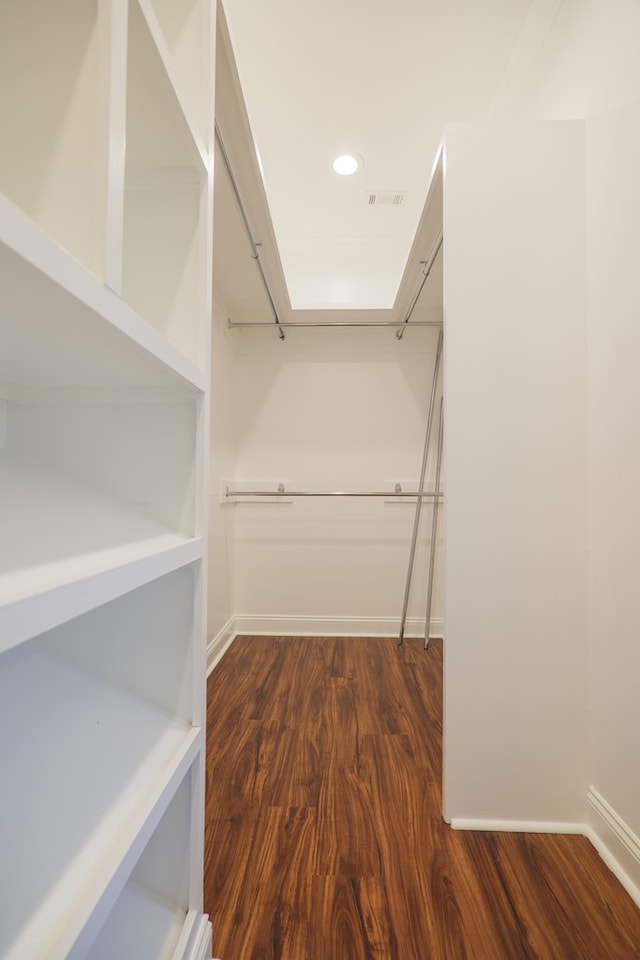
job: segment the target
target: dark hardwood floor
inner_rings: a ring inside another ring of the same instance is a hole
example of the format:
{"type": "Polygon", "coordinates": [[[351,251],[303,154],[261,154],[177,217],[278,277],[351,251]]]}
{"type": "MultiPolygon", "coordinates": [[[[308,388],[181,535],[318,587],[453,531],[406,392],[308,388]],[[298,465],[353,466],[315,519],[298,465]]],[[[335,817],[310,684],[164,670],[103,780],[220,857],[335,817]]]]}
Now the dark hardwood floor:
{"type": "Polygon", "coordinates": [[[442,644],[432,641],[427,652],[413,640],[400,648],[390,639],[238,638],[209,678],[205,908],[214,923],[214,955],[225,960],[571,960],[637,960],[640,956],[640,912],[584,837],[454,832],[441,820],[442,644]]]}

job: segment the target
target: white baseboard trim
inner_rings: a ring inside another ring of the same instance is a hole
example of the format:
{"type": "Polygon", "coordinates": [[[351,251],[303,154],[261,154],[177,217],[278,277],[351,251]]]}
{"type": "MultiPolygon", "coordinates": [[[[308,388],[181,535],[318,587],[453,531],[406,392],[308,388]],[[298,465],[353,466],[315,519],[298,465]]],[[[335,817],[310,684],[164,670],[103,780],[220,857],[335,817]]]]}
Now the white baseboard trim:
{"type": "MultiPolygon", "coordinates": [[[[343,636],[366,637],[398,637],[399,623],[398,618],[330,617],[314,617],[240,615],[231,617],[216,635],[210,638],[207,647],[207,675],[208,677],[236,636],[242,634],[260,636],[343,636]]],[[[424,637],[424,622],[414,618],[406,621],[405,635],[407,639],[424,637]]],[[[432,623],[431,639],[441,639],[443,635],[443,620],[433,618],[432,623]]]]}
{"type": "MultiPolygon", "coordinates": [[[[239,615],[232,618],[235,634],[279,636],[339,636],[372,637],[397,637],[399,632],[399,619],[395,617],[381,618],[351,617],[267,616],[239,615]]],[[[424,636],[424,622],[415,617],[406,621],[405,637],[410,638],[419,638],[424,636]]],[[[432,638],[443,638],[443,620],[433,618],[431,632],[432,638]]]]}
{"type": "Polygon", "coordinates": [[[592,786],[587,793],[587,821],[585,833],[592,843],[601,857],[640,908],[640,839],[629,827],[600,793],[592,786]]]}
{"type": "Polygon", "coordinates": [[[596,789],[592,786],[587,793],[586,822],[562,822],[472,819],[468,818],[452,818],[449,825],[455,830],[543,833],[584,835],[590,840],[599,855],[638,906],[640,907],[640,839],[629,827],[596,789]]]}
{"type": "Polygon", "coordinates": [[[449,825],[455,830],[465,830],[499,832],[514,832],[560,834],[585,835],[585,824],[577,822],[533,821],[505,820],[495,820],[452,818],[449,825]]]}
{"type": "Polygon", "coordinates": [[[234,622],[235,618],[231,617],[218,633],[218,634],[209,639],[207,647],[207,678],[231,644],[238,631],[235,629],[234,622]]]}
{"type": "Polygon", "coordinates": [[[212,953],[212,927],[207,915],[202,917],[200,924],[199,935],[194,943],[191,955],[189,960],[210,960],[212,953]]]}
{"type": "Polygon", "coordinates": [[[187,913],[184,925],[172,956],[176,960],[210,960],[212,952],[212,928],[208,915],[204,915],[193,909],[187,913]]]}

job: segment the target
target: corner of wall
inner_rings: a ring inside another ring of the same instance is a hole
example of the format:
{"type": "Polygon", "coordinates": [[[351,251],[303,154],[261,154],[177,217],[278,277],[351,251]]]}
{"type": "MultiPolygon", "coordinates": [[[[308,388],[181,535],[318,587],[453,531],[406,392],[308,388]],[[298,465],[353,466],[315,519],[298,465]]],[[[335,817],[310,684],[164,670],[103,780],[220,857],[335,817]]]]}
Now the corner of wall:
{"type": "Polygon", "coordinates": [[[207,677],[209,676],[226,651],[227,651],[235,637],[236,633],[233,616],[225,624],[218,633],[209,639],[207,647],[207,677]]]}
{"type": "Polygon", "coordinates": [[[640,839],[623,820],[609,803],[592,785],[588,792],[585,834],[590,840],[600,856],[635,902],[640,908],[640,839]]]}

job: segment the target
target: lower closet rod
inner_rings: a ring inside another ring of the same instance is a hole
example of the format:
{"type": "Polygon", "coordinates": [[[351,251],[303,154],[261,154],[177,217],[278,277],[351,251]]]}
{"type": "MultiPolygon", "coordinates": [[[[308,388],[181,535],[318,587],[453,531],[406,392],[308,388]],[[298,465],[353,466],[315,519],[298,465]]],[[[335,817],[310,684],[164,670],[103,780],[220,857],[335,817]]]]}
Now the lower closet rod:
{"type": "Polygon", "coordinates": [[[225,491],[225,496],[230,499],[237,497],[265,497],[282,498],[307,497],[374,497],[390,499],[403,498],[411,498],[416,499],[420,496],[424,499],[437,499],[442,502],[443,493],[437,494],[430,492],[424,492],[420,495],[417,491],[411,492],[386,490],[388,491],[288,491],[284,489],[276,491],[270,490],[232,490],[227,487],[225,491]]]}

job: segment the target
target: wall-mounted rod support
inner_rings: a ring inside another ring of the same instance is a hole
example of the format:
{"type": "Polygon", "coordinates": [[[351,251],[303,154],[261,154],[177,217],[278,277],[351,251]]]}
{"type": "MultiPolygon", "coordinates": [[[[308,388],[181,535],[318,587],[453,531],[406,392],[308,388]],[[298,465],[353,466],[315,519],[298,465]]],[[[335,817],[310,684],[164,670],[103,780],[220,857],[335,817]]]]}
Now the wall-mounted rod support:
{"type": "Polygon", "coordinates": [[[258,497],[263,498],[268,497],[284,499],[302,497],[351,497],[358,498],[362,497],[394,499],[398,498],[417,499],[420,495],[423,499],[442,500],[444,495],[431,492],[424,492],[420,494],[416,491],[411,492],[403,491],[396,486],[396,490],[378,491],[289,491],[280,483],[278,490],[238,490],[225,487],[225,497],[230,499],[237,498],[258,497]]]}
{"type": "MultiPolygon", "coordinates": [[[[443,341],[443,332],[441,328],[438,339],[429,406],[425,439],[421,466],[418,490],[422,492],[424,488],[426,469],[432,426],[443,341]]],[[[417,497],[406,581],[398,642],[400,646],[403,642],[412,578],[422,502],[422,497],[417,497]]]]}
{"type": "Polygon", "coordinates": [[[270,304],[276,326],[281,340],[285,340],[285,334],[279,319],[277,311],[260,259],[260,248],[261,244],[256,241],[253,235],[245,208],[233,173],[228,155],[217,123],[215,123],[215,138],[240,213],[251,249],[251,255],[257,266],[263,286],[270,304]]]}
{"type": "MultiPolygon", "coordinates": [[[[425,623],[424,648],[428,648],[429,639],[435,567],[439,498],[435,497],[433,502],[432,525],[430,551],[428,584],[426,608],[425,623]]],[[[441,470],[444,426],[443,421],[443,401],[441,397],[440,406],[438,441],[435,486],[435,491],[439,490],[441,470]]]]}
{"type": "MultiPolygon", "coordinates": [[[[425,284],[432,270],[443,243],[443,232],[441,228],[435,244],[427,260],[424,264],[422,278],[409,309],[400,329],[396,333],[396,339],[401,340],[412,315],[425,284]]],[[[413,326],[417,325],[418,321],[414,321],[413,326]]]]}
{"type": "MultiPolygon", "coordinates": [[[[373,328],[402,327],[406,321],[401,321],[285,321],[279,323],[280,328],[338,328],[353,327],[373,328]]],[[[271,323],[261,322],[238,322],[228,319],[228,328],[250,328],[271,327],[271,323]]],[[[435,327],[442,327],[442,321],[414,321],[412,326],[435,327]]]]}

